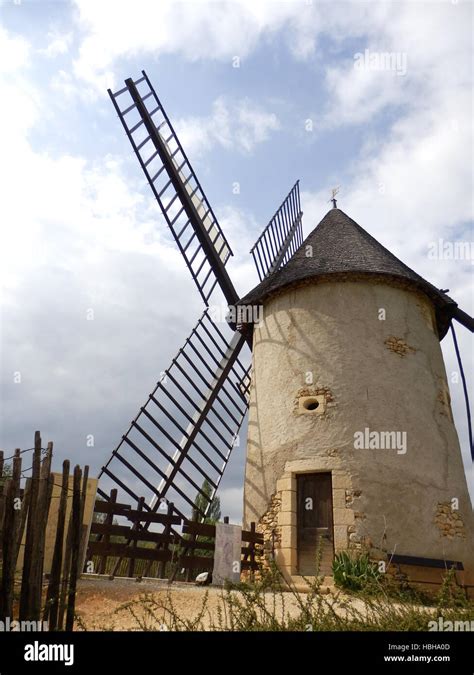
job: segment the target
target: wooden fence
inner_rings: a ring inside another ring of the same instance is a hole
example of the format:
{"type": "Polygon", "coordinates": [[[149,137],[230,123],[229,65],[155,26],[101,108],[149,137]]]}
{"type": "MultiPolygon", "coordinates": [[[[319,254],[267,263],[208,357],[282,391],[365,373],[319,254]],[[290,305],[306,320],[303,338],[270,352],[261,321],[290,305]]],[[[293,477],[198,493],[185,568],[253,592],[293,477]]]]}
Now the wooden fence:
{"type": "MultiPolygon", "coordinates": [[[[94,513],[107,514],[104,523],[93,522],[91,528],[91,537],[88,547],[85,570],[113,576],[143,577],[147,576],[168,579],[172,582],[180,575],[184,573],[186,582],[190,580],[192,572],[205,571],[212,571],[214,563],[216,525],[198,522],[196,513],[193,520],[185,520],[175,512],[173,504],[168,504],[166,513],[143,510],[143,499],[141,499],[138,508],[134,509],[129,505],[116,502],[117,490],[112,490],[108,501],[96,500],[94,513]],[[163,527],[162,533],[149,531],[150,524],[158,524],[163,527]],[[131,525],[118,524],[113,520],[120,517],[131,521],[131,525]]],[[[258,557],[263,553],[263,535],[256,532],[255,523],[251,523],[251,530],[242,530],[241,571],[249,571],[251,576],[259,569],[258,557]]]]}
{"type": "Polygon", "coordinates": [[[48,443],[47,448],[42,450],[41,436],[39,430],[35,434],[32,465],[22,470],[22,455],[30,450],[17,449],[11,459],[11,471],[4,473],[6,460],[0,451],[0,620],[48,622],[49,630],[73,630],[76,586],[80,570],[80,554],[83,516],[88,475],[88,466],[83,473],[78,465],[73,469],[72,506],[68,524],[66,520],[70,462],[66,459],[63,464],[61,491],[59,498],[58,516],[51,570],[47,589],[43,585],[46,529],[52,496],[54,478],[51,472],[53,442],[48,443]],[[21,547],[23,547],[23,565],[20,576],[17,572],[17,565],[21,547]],[[25,474],[31,470],[31,474],[21,486],[25,474]]]}
{"type": "Polygon", "coordinates": [[[153,566],[152,576],[166,578],[167,563],[172,561],[180,538],[178,533],[173,530],[173,525],[177,526],[181,525],[181,518],[173,513],[173,506],[169,507],[166,513],[159,513],[143,510],[143,498],[135,510],[129,505],[116,502],[117,490],[112,490],[108,501],[97,500],[95,504],[95,513],[106,514],[105,522],[93,522],[91,526],[91,538],[89,542],[85,568],[86,572],[91,561],[93,566],[91,571],[112,576],[148,576],[153,566]],[[120,525],[113,522],[116,517],[123,517],[130,521],[133,525],[120,525]],[[162,532],[153,532],[148,529],[151,524],[157,524],[165,526],[162,532]]]}

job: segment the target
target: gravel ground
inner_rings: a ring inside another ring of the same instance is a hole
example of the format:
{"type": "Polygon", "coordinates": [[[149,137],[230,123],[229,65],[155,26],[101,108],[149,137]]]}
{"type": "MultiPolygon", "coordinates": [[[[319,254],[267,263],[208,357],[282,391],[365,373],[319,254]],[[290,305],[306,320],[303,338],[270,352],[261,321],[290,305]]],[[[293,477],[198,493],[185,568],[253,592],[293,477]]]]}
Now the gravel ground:
{"type": "MultiPolygon", "coordinates": [[[[152,596],[155,601],[165,603],[170,597],[177,614],[182,618],[192,620],[199,615],[207,591],[208,595],[207,609],[202,620],[205,629],[209,629],[210,625],[217,622],[217,609],[221,604],[222,590],[214,587],[198,587],[193,584],[178,583],[168,586],[166,581],[152,580],[145,580],[139,583],[132,579],[116,578],[112,581],[105,577],[84,577],[79,581],[76,602],[76,612],[78,616],[77,629],[94,630],[114,630],[118,631],[143,630],[139,622],[144,622],[146,628],[156,630],[165,629],[170,620],[162,609],[156,610],[154,619],[148,616],[142,605],[134,607],[135,617],[123,606],[131,602],[137,601],[145,594],[152,596]]],[[[292,593],[284,593],[284,615],[298,616],[299,608],[292,593]]],[[[274,613],[282,617],[282,602],[280,597],[276,596],[276,606],[272,607],[275,601],[273,594],[269,593],[267,606],[274,613]]],[[[364,604],[362,600],[351,598],[350,603],[353,608],[363,610],[364,604]]]]}
{"type": "MultiPolygon", "coordinates": [[[[112,581],[106,578],[83,578],[79,581],[76,602],[76,613],[79,618],[78,629],[83,628],[89,630],[140,630],[137,619],[126,609],[120,609],[124,604],[138,600],[145,594],[150,595],[158,602],[165,602],[170,594],[174,606],[179,615],[190,619],[199,614],[207,590],[209,594],[208,608],[214,614],[222,593],[220,589],[210,587],[206,589],[190,584],[177,583],[169,587],[166,582],[156,580],[144,581],[138,583],[134,580],[116,578],[112,581]]],[[[147,628],[159,629],[166,619],[163,612],[157,611],[158,619],[152,622],[149,617],[145,617],[147,628]]],[[[141,619],[144,617],[144,611],[136,608],[135,610],[141,619]]],[[[206,626],[210,625],[207,619],[206,626]]]]}

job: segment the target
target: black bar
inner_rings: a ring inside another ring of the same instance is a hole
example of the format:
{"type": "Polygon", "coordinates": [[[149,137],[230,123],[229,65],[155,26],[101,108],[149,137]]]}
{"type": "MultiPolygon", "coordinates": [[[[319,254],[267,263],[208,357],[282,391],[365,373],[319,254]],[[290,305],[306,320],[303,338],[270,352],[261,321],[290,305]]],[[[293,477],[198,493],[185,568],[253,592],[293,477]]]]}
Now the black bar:
{"type": "MultiPolygon", "coordinates": [[[[139,431],[153,447],[155,447],[166,459],[169,463],[173,463],[172,457],[162,448],[158,444],[137,422],[133,422],[133,427],[139,431]]],[[[157,400],[153,396],[153,401],[157,400]]]]}
{"type": "Polygon", "coordinates": [[[455,319],[470,331],[474,333],[474,319],[465,312],[458,307],[456,307],[453,314],[453,318],[455,319]]]}
{"type": "MultiPolygon", "coordinates": [[[[147,463],[164,479],[166,478],[166,474],[158,467],[149,458],[132,440],[125,436],[124,441],[147,463]]],[[[122,456],[117,453],[116,452],[116,456],[120,458],[122,456]]],[[[139,477],[143,478],[138,472],[139,477]]]]}
{"type": "MultiPolygon", "coordinates": [[[[213,377],[215,376],[215,373],[191,341],[189,343],[191,347],[203,364],[213,377]]],[[[238,412],[242,415],[244,414],[236,404],[232,397],[225,389],[225,383],[222,388],[222,390],[227,396],[232,404],[237,408],[238,412]]],[[[204,345],[211,356],[215,361],[219,368],[221,364],[217,360],[208,349],[206,345],[204,345]]],[[[227,411],[232,418],[237,425],[238,423],[236,419],[235,419],[229,411],[227,411]]],[[[221,405],[227,410],[227,409],[221,401],[221,405]]]]}
{"type": "Polygon", "coordinates": [[[163,165],[158,171],[151,179],[150,177],[150,181],[153,185],[155,181],[166,167],[163,165]]]}
{"type": "MultiPolygon", "coordinates": [[[[140,498],[127,486],[117,477],[106,467],[102,467],[101,472],[106,473],[110,478],[126,492],[138,503],[140,498]]],[[[114,455],[115,457],[115,452],[114,455]]]]}
{"type": "MultiPolygon", "coordinates": [[[[206,417],[214,402],[223,383],[226,379],[230,371],[235,360],[238,356],[243,345],[246,340],[244,336],[238,334],[238,339],[234,346],[232,351],[227,358],[227,362],[223,368],[214,387],[210,392],[208,398],[203,397],[206,402],[202,411],[199,422],[193,429],[189,438],[189,445],[199,433],[199,429],[203,422],[207,421],[206,417]]],[[[176,475],[178,467],[175,465],[163,489],[163,494],[173,484],[174,476],[176,475]]],[[[184,447],[181,459],[181,463],[185,456],[184,447]]],[[[179,364],[175,361],[176,365],[180,368],[179,364]]],[[[194,384],[191,380],[190,382],[194,387],[194,384]]],[[[226,457],[223,461],[227,461],[226,457]]]]}
{"type": "MultiPolygon", "coordinates": [[[[154,154],[153,152],[152,154],[144,164],[146,166],[158,155],[158,151],[155,150],[154,154]]],[[[164,167],[163,165],[162,170],[164,167]]]]}
{"type": "Polygon", "coordinates": [[[398,554],[394,554],[389,557],[389,562],[397,564],[402,564],[416,566],[422,566],[431,567],[439,569],[450,569],[454,567],[457,570],[464,570],[463,563],[459,561],[445,560],[426,558],[398,554]]]}
{"type": "MultiPolygon", "coordinates": [[[[188,395],[182,388],[181,386],[168,371],[167,375],[175,385],[193,406],[198,413],[201,414],[201,409],[188,395]]],[[[205,431],[201,428],[199,433],[206,441],[217,454],[225,461],[225,457],[220,451],[217,447],[215,443],[209,438],[205,431]]],[[[167,389],[162,389],[171,399],[180,410],[186,416],[190,423],[195,424],[195,420],[192,419],[179,405],[168,391],[167,389]]],[[[219,470],[207,456],[206,457],[207,461],[212,464],[218,470],[219,470]]]]}
{"type": "Polygon", "coordinates": [[[159,197],[160,199],[162,195],[167,189],[171,184],[172,183],[171,178],[164,186],[160,191],[158,195],[159,197]]]}
{"type": "Polygon", "coordinates": [[[137,104],[133,103],[129,107],[122,111],[121,110],[121,115],[125,116],[129,112],[134,108],[137,106],[135,105],[137,104]]]}
{"type": "MultiPolygon", "coordinates": [[[[184,437],[189,438],[189,433],[184,429],[181,426],[153,395],[152,400],[177,428],[184,437]]],[[[146,432],[140,429],[141,433],[164,455],[168,458],[169,463],[174,464],[173,459],[166,454],[146,432]]],[[[219,473],[220,469],[211,461],[196,442],[194,440],[194,445],[198,451],[215,469],[219,473]]],[[[204,471],[192,458],[188,456],[188,460],[203,476],[209,480],[208,476],[204,471]]],[[[195,423],[193,419],[183,412],[188,420],[193,424],[195,423]]],[[[210,481],[213,486],[216,487],[212,480],[210,481]]],[[[176,407],[180,408],[180,406],[175,403],[176,407]]],[[[166,389],[162,389],[167,393],[166,389]]],[[[138,428],[138,425],[134,425],[138,428]]]]}
{"type": "Polygon", "coordinates": [[[159,430],[170,442],[173,445],[180,451],[180,446],[178,442],[159,424],[147,410],[143,407],[141,410],[159,430]]]}
{"type": "Polygon", "coordinates": [[[145,145],[149,142],[150,138],[150,136],[147,136],[142,142],[141,141],[137,147],[136,145],[137,152],[145,145]]]}
{"type": "Polygon", "coordinates": [[[108,89],[109,95],[114,98],[119,96],[125,92],[126,91],[128,91],[128,87],[127,86],[123,88],[114,93],[112,93],[110,89],[108,89]]]}
{"type": "MultiPolygon", "coordinates": [[[[150,117],[152,117],[160,108],[160,106],[158,104],[153,110],[149,112],[150,117]]],[[[160,127],[157,127],[158,130],[161,126],[160,124],[160,127]]]]}
{"type": "MultiPolygon", "coordinates": [[[[191,171],[194,175],[196,182],[200,188],[202,194],[203,194],[205,201],[209,208],[215,221],[217,226],[218,221],[207,199],[198,179],[193,170],[185,152],[181,145],[180,141],[176,134],[175,135],[177,144],[181,147],[182,152],[189,166],[191,171]]],[[[142,72],[151,90],[154,94],[155,99],[161,107],[161,103],[148,77],[144,70],[142,72]]],[[[170,121],[164,108],[162,108],[163,111],[163,116],[166,120],[171,130],[175,133],[170,121]]],[[[234,255],[228,243],[228,250],[229,248],[230,255],[234,255]]],[[[220,229],[220,226],[217,227],[220,229]]]]}
{"type": "MultiPolygon", "coordinates": [[[[192,242],[196,237],[196,233],[194,230],[190,238],[186,244],[183,248],[184,251],[186,251],[192,242]]],[[[191,266],[194,261],[194,260],[198,253],[202,248],[198,241],[198,245],[193,255],[190,260],[190,264],[191,266]]]]}
{"type": "Polygon", "coordinates": [[[131,128],[129,130],[132,135],[144,122],[144,119],[143,118],[131,128]]]}
{"type": "Polygon", "coordinates": [[[190,223],[189,218],[185,223],[181,230],[180,231],[177,236],[179,238],[181,238],[182,235],[190,223]]]}
{"type": "MultiPolygon", "coordinates": [[[[174,233],[173,229],[172,229],[175,223],[178,219],[184,210],[184,207],[181,207],[181,208],[172,220],[170,221],[169,222],[170,227],[174,233]]],[[[178,238],[177,242],[180,249],[182,252],[182,248],[178,238]]],[[[188,222],[190,222],[189,220],[188,218],[188,222]]]]}

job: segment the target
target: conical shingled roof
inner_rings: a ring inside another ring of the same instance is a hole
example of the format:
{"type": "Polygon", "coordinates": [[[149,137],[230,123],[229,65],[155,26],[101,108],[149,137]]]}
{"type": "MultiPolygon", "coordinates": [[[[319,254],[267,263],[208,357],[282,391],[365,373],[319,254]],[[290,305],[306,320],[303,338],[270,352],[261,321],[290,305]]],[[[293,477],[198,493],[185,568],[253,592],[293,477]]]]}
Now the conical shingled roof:
{"type": "Polygon", "coordinates": [[[274,272],[239,301],[239,305],[260,303],[285,287],[314,278],[326,277],[332,275],[350,274],[388,277],[394,280],[407,282],[427,294],[435,305],[440,340],[444,336],[448,328],[456,303],[402,262],[353,220],[338,208],[333,208],[324,217],[318,225],[310,234],[285,266],[274,272]],[[307,256],[308,246],[312,246],[312,255],[307,256]]]}

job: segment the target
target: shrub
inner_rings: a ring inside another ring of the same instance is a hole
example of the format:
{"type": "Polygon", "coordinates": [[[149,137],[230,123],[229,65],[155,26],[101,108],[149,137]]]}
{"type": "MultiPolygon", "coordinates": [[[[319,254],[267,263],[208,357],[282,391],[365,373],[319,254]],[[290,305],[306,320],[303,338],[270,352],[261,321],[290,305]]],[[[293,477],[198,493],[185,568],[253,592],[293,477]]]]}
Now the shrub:
{"type": "Polygon", "coordinates": [[[369,560],[368,554],[354,555],[344,551],[340,553],[336,554],[333,564],[334,581],[336,585],[347,590],[360,591],[372,586],[380,580],[380,573],[376,564],[369,560]]]}

